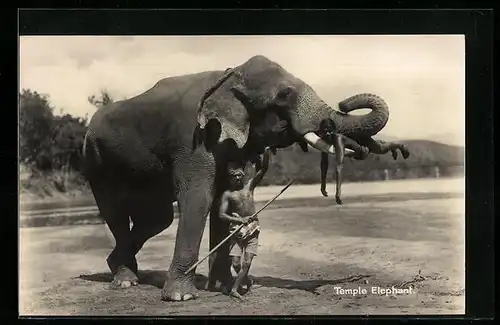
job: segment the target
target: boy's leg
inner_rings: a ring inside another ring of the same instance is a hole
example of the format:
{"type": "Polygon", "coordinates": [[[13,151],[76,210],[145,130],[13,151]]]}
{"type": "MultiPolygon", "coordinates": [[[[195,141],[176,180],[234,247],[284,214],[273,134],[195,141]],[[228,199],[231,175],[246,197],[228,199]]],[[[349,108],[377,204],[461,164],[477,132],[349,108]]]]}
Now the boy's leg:
{"type": "MultiPolygon", "coordinates": [[[[229,254],[232,262],[232,266],[236,273],[236,274],[240,274],[241,266],[242,246],[240,244],[237,239],[232,239],[230,243],[230,252],[229,254]]],[[[228,288],[223,288],[223,292],[227,294],[229,294],[232,288],[230,287],[228,288]]]]}
{"type": "MultiPolygon", "coordinates": [[[[235,265],[237,264],[241,264],[240,259],[241,260],[240,256],[243,255],[238,251],[240,250],[234,238],[232,238],[229,243],[229,249],[230,251],[229,258],[231,258],[232,264],[234,268],[239,267],[235,265]]],[[[213,291],[217,290],[216,283],[209,280],[206,285],[205,290],[209,291],[213,291]]],[[[223,292],[228,294],[231,288],[232,287],[226,288],[228,287],[222,287],[222,283],[220,283],[221,285],[218,290],[223,292]]],[[[213,266],[214,264],[212,263],[208,263],[213,266]]],[[[213,255],[209,257],[212,258],[213,255]]],[[[210,269],[209,272],[210,274],[210,269]]]]}
{"type": "Polygon", "coordinates": [[[230,294],[234,297],[239,299],[242,300],[243,298],[238,292],[238,287],[239,289],[241,285],[247,278],[248,274],[253,258],[254,254],[247,252],[245,252],[241,269],[237,276],[234,284],[230,294]]]}
{"type": "MultiPolygon", "coordinates": [[[[245,252],[244,259],[243,263],[245,263],[245,259],[248,263],[249,260],[249,264],[248,268],[250,268],[253,259],[257,254],[258,247],[259,231],[258,231],[252,235],[249,239],[247,244],[245,248],[245,252]]],[[[247,285],[247,292],[250,291],[252,284],[253,284],[250,278],[249,277],[248,272],[247,270],[247,275],[242,283],[247,285]]]]}
{"type": "Polygon", "coordinates": [[[240,271],[241,267],[241,258],[243,249],[238,240],[234,239],[232,239],[230,245],[230,252],[229,254],[232,260],[232,265],[237,275],[240,271]]]}
{"type": "Polygon", "coordinates": [[[236,274],[238,274],[240,272],[241,268],[241,256],[231,256],[233,269],[235,270],[236,274]]]}
{"type": "Polygon", "coordinates": [[[232,296],[241,300],[244,298],[238,293],[238,290],[244,282],[248,282],[248,274],[253,258],[257,254],[258,238],[258,233],[257,233],[248,239],[245,246],[245,250],[242,263],[241,269],[236,278],[235,282],[231,291],[231,296],[232,296]]]}

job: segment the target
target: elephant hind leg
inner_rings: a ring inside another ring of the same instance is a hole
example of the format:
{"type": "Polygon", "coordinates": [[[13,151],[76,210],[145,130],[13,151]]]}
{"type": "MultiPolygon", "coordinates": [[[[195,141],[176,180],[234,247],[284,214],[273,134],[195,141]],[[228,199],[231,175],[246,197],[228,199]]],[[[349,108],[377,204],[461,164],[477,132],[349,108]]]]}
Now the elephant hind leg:
{"type": "Polygon", "coordinates": [[[107,263],[112,273],[114,278],[111,286],[125,288],[131,285],[137,284],[137,262],[131,248],[131,238],[129,212],[128,206],[126,203],[126,193],[121,186],[113,186],[111,182],[105,182],[103,181],[95,182],[90,181],[93,193],[101,216],[105,221],[115,239],[115,247],[107,258],[107,263]]]}
{"type": "Polygon", "coordinates": [[[138,253],[146,241],[160,233],[172,224],[174,215],[173,204],[174,198],[173,191],[173,187],[171,183],[158,184],[152,183],[148,184],[146,189],[137,189],[132,196],[132,202],[131,217],[133,224],[131,231],[131,237],[132,251],[134,255],[138,253]]]}

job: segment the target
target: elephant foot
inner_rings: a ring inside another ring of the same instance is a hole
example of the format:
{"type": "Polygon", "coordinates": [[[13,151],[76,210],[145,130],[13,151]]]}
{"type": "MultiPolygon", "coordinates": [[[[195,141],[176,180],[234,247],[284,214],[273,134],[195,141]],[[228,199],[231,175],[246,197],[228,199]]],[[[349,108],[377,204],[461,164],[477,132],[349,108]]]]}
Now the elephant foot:
{"type": "Polygon", "coordinates": [[[220,289],[220,282],[218,287],[217,283],[213,283],[209,281],[208,280],[203,290],[213,292],[218,291],[218,288],[220,289]]]}
{"type": "Polygon", "coordinates": [[[106,261],[107,261],[108,266],[111,271],[113,275],[116,275],[119,270],[121,266],[125,266],[127,268],[135,274],[139,273],[138,272],[138,266],[137,261],[135,257],[132,257],[132,259],[125,263],[123,261],[119,261],[117,257],[116,250],[114,250],[108,257],[106,261]]]}
{"type": "Polygon", "coordinates": [[[233,281],[230,282],[222,283],[221,282],[220,288],[220,292],[221,292],[226,295],[230,294],[233,285],[233,281]]]}
{"type": "Polygon", "coordinates": [[[209,272],[208,287],[209,291],[216,291],[221,292],[228,295],[232,287],[234,281],[233,277],[231,273],[231,263],[226,265],[218,265],[220,266],[217,271],[209,272]]]}
{"type": "Polygon", "coordinates": [[[169,277],[165,283],[161,294],[162,300],[167,301],[183,301],[192,300],[198,298],[198,291],[194,284],[194,280],[192,276],[184,276],[182,277],[169,277]]]}
{"type": "Polygon", "coordinates": [[[123,289],[138,285],[138,279],[135,273],[125,266],[119,266],[115,275],[114,276],[113,280],[110,285],[111,290],[112,289],[118,289],[122,288],[123,289]]]}
{"type": "Polygon", "coordinates": [[[224,283],[220,281],[216,280],[215,283],[208,281],[207,282],[204,288],[204,290],[212,292],[221,292],[225,294],[229,294],[230,291],[232,286],[232,282],[228,282],[224,283]]]}

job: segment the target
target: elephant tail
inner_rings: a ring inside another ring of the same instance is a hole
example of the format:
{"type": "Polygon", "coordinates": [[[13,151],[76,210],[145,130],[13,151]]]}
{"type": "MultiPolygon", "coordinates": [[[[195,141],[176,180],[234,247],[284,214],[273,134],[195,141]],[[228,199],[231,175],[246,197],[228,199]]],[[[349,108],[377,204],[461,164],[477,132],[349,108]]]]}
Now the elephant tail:
{"type": "Polygon", "coordinates": [[[92,166],[101,164],[102,160],[98,146],[96,137],[94,135],[91,129],[88,129],[85,134],[82,147],[82,154],[84,162],[84,171],[88,171],[90,168],[92,166]]]}

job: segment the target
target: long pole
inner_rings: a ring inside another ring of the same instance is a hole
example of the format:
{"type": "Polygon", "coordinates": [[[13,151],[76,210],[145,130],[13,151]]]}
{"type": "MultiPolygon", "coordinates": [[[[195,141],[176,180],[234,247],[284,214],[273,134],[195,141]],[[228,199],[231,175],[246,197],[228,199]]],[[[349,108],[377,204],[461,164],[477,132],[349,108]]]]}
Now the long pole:
{"type": "MultiPolygon", "coordinates": [[[[185,275],[195,268],[219,248],[236,233],[246,224],[241,224],[231,233],[225,238],[216,246],[203,258],[190,267],[187,271],[184,272],[185,275]]],[[[254,217],[268,206],[288,188],[290,187],[294,180],[293,178],[284,188],[265,204],[257,211],[253,214],[249,217],[251,218],[254,217]]]]}

